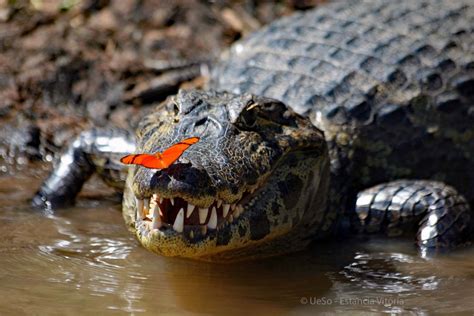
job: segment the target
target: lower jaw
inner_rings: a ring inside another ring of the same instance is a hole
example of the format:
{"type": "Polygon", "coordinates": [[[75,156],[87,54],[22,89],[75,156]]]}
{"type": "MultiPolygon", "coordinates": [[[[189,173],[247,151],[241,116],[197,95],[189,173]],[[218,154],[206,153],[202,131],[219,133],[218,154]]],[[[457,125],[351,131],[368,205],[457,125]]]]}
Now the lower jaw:
{"type": "Polygon", "coordinates": [[[249,226],[249,219],[245,216],[240,216],[239,221],[235,221],[223,230],[216,230],[210,231],[205,235],[198,236],[193,239],[188,238],[185,234],[174,231],[172,227],[158,230],[150,230],[146,224],[140,223],[135,227],[135,235],[143,247],[154,253],[169,257],[178,257],[201,261],[227,263],[254,260],[280,255],[291,252],[298,251],[307,246],[300,241],[294,244],[295,239],[292,238],[289,233],[290,227],[285,227],[274,231],[260,240],[251,240],[248,230],[244,230],[249,226]],[[228,243],[223,243],[224,239],[228,243]]]}
{"type": "Polygon", "coordinates": [[[143,247],[156,254],[168,257],[176,257],[206,262],[221,263],[231,263],[258,260],[282,255],[303,250],[309,241],[305,243],[300,242],[295,244],[288,243],[285,238],[281,239],[278,235],[275,240],[271,240],[273,236],[269,236],[264,240],[257,241],[247,240],[234,240],[226,246],[217,245],[215,237],[208,235],[206,239],[196,244],[190,244],[178,234],[172,234],[158,237],[157,235],[150,236],[150,238],[146,238],[137,231],[136,235],[143,247]]]}
{"type": "Polygon", "coordinates": [[[214,262],[247,260],[248,255],[242,255],[241,249],[260,243],[249,239],[246,228],[249,225],[247,216],[240,216],[239,220],[235,220],[231,223],[228,222],[217,229],[208,229],[205,234],[200,233],[202,225],[192,226],[186,226],[183,232],[176,232],[170,224],[164,225],[158,229],[151,229],[150,223],[146,221],[139,221],[135,223],[135,235],[143,247],[157,254],[169,257],[176,257],[187,258],[200,261],[214,262]],[[230,259],[223,259],[222,254],[229,254],[224,257],[233,257],[230,259]],[[192,230],[195,234],[189,234],[192,230]],[[243,235],[242,236],[242,232],[247,232],[243,235]]]}
{"type": "Polygon", "coordinates": [[[135,232],[137,238],[142,245],[147,249],[157,254],[169,257],[177,257],[188,258],[197,260],[212,261],[209,257],[218,252],[222,251],[222,247],[218,247],[216,241],[217,231],[213,232],[210,232],[203,236],[195,237],[193,241],[184,235],[173,230],[172,228],[163,230],[157,230],[151,231],[140,225],[135,232]]]}
{"type": "Polygon", "coordinates": [[[152,221],[142,220],[135,224],[136,233],[139,238],[154,239],[161,239],[165,240],[172,239],[181,239],[185,242],[190,244],[194,244],[208,239],[212,239],[218,231],[217,229],[210,229],[205,225],[185,225],[182,232],[178,232],[174,229],[172,225],[167,223],[163,223],[160,228],[157,229],[152,227],[152,221]]]}
{"type": "Polygon", "coordinates": [[[135,222],[134,228],[136,237],[144,247],[153,252],[164,256],[173,257],[181,257],[204,261],[222,261],[217,258],[221,252],[230,250],[235,248],[236,244],[241,246],[246,243],[237,234],[239,227],[245,227],[247,219],[242,216],[230,222],[226,221],[220,222],[216,229],[211,229],[204,225],[185,225],[182,232],[177,232],[170,223],[163,223],[161,227],[157,229],[152,227],[152,220],[139,220],[135,222]],[[237,238],[229,238],[229,244],[222,243],[223,235],[234,236],[237,238]]]}

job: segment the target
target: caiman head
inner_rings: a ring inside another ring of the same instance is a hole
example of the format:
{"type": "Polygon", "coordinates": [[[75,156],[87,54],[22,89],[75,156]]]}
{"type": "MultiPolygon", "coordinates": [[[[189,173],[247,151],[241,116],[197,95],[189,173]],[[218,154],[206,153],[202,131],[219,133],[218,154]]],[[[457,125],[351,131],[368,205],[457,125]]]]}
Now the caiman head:
{"type": "Polygon", "coordinates": [[[180,91],[177,95],[169,98],[152,113],[143,119],[137,131],[137,151],[141,153],[152,153],[161,152],[181,140],[196,136],[201,140],[187,149],[180,159],[167,168],[160,170],[134,166],[130,168],[124,194],[123,209],[124,218],[143,246],[154,252],[168,256],[180,256],[212,261],[221,260],[238,260],[280,254],[301,249],[307,245],[310,236],[323,224],[328,186],[329,159],[323,133],[311,124],[309,120],[297,114],[281,102],[269,98],[208,91],[180,91]]]}

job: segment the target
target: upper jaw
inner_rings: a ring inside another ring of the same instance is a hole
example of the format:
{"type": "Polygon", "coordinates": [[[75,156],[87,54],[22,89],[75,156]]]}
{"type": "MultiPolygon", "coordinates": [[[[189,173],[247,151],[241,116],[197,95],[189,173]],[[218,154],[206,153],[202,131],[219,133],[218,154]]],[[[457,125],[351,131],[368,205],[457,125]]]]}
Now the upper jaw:
{"type": "Polygon", "coordinates": [[[202,207],[209,207],[213,201],[215,195],[216,197],[216,190],[211,179],[205,169],[195,167],[184,163],[178,162],[165,169],[158,171],[140,167],[136,168],[133,173],[133,180],[131,184],[132,190],[137,198],[142,200],[147,199],[151,199],[153,195],[158,195],[161,199],[165,198],[169,199],[179,197],[186,200],[192,204],[202,207]]]}
{"type": "Polygon", "coordinates": [[[259,183],[245,183],[224,185],[221,181],[222,187],[216,187],[207,170],[195,162],[182,163],[178,162],[168,168],[159,171],[138,167],[132,172],[131,190],[134,196],[134,206],[135,212],[134,217],[136,230],[145,234],[184,234],[189,239],[202,238],[210,233],[215,232],[236,221],[244,211],[246,203],[254,196],[254,192],[261,186],[266,178],[265,176],[260,177],[259,183]]]}

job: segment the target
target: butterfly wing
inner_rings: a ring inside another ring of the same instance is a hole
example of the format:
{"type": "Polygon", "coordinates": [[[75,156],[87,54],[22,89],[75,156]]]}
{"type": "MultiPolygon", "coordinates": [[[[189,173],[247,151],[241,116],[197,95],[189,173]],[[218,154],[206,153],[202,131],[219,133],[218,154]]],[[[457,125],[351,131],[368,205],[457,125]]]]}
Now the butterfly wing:
{"type": "Polygon", "coordinates": [[[184,152],[186,150],[192,145],[198,142],[199,141],[199,137],[192,137],[183,140],[173,145],[165,150],[161,155],[161,159],[166,168],[168,167],[176,161],[184,152]]]}
{"type": "Polygon", "coordinates": [[[166,168],[162,161],[159,157],[155,155],[145,154],[134,154],[132,155],[128,155],[120,159],[121,162],[125,164],[134,164],[143,166],[147,168],[154,169],[161,169],[166,168]]]}
{"type": "Polygon", "coordinates": [[[185,139],[173,145],[168,148],[162,153],[157,153],[153,155],[147,154],[138,154],[128,155],[121,158],[120,161],[125,164],[134,164],[143,166],[147,168],[154,169],[163,169],[167,168],[172,164],[192,145],[199,141],[199,137],[190,137],[192,138],[185,139]]]}

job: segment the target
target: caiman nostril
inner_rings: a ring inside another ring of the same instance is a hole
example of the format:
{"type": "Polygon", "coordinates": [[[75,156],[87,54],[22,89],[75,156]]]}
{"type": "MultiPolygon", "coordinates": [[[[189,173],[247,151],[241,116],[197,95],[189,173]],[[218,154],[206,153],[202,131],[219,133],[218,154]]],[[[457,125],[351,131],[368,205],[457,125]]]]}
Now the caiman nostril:
{"type": "Polygon", "coordinates": [[[198,120],[194,125],[196,127],[203,125],[207,122],[207,118],[202,118],[198,120]]]}

